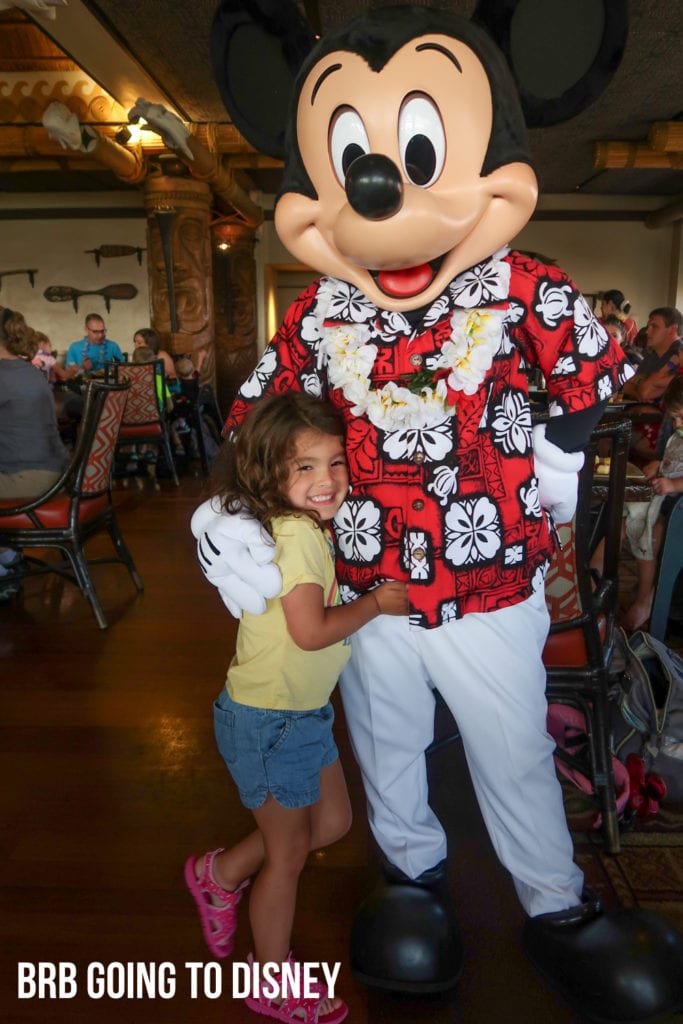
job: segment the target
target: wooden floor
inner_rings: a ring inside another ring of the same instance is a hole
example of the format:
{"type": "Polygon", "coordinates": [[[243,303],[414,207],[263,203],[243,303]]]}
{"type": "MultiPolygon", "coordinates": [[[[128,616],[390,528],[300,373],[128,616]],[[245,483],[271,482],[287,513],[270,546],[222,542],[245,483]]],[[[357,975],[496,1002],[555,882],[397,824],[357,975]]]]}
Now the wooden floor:
{"type": "MultiPolygon", "coordinates": [[[[231,967],[222,962],[222,997],[191,996],[188,962],[209,962],[194,907],[182,883],[182,868],[187,855],[230,844],[250,829],[250,816],[240,805],[212,737],[211,702],[220,689],[233,646],[236,626],[196,566],[188,518],[201,498],[201,480],[184,477],[179,490],[165,483],[160,491],[128,489],[115,492],[121,526],[146,585],[138,596],[124,567],[98,567],[94,573],[110,629],[100,632],[80,592],[53,576],[29,582],[22,599],[0,606],[0,885],[3,900],[0,1018],[4,1022],[128,1024],[240,1024],[257,1019],[241,1002],[231,999],[231,967]],[[128,963],[171,963],[176,980],[173,998],[136,999],[96,998],[86,992],[86,965],[128,963]],[[17,963],[76,963],[79,994],[69,999],[17,999],[17,963]]],[[[458,742],[447,745],[431,757],[432,801],[449,831],[451,887],[463,927],[467,953],[466,971],[454,999],[417,1002],[374,993],[354,982],[348,967],[347,943],[353,912],[378,875],[360,785],[340,713],[337,734],[351,789],[356,822],[349,837],[327,852],[312,855],[301,886],[294,945],[301,960],[342,961],[339,987],[355,1024],[395,1022],[577,1024],[575,1017],[551,995],[526,962],[518,943],[523,916],[508,878],[495,859],[475,807],[458,742]]],[[[251,946],[245,914],[241,917],[234,958],[243,961],[251,946]]],[[[107,542],[96,540],[92,550],[103,553],[107,542]]]]}

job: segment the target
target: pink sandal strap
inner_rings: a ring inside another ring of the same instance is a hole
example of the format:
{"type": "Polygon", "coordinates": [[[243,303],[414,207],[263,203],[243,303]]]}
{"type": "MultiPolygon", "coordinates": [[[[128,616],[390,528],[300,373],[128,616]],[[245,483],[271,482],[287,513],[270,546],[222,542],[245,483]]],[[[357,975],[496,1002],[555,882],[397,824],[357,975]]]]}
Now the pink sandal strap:
{"type": "Polygon", "coordinates": [[[249,879],[245,880],[233,891],[226,890],[217,884],[213,876],[213,861],[222,848],[205,854],[200,875],[197,879],[195,868],[195,858],[189,858],[185,866],[185,880],[199,912],[204,938],[211,952],[217,957],[226,957],[232,952],[233,938],[237,924],[237,908],[244,891],[249,884],[249,879]],[[222,902],[223,906],[217,906],[210,901],[212,895],[222,902]]]}
{"type": "MultiPolygon", "coordinates": [[[[289,995],[278,1004],[272,999],[267,998],[259,991],[258,996],[247,996],[245,1000],[247,1006],[255,1012],[287,1024],[341,1024],[348,1014],[348,1007],[344,1002],[326,1014],[320,1014],[321,1003],[329,996],[325,985],[316,985],[317,996],[309,997],[289,995]],[[303,1016],[299,1011],[303,1011],[303,1016]]],[[[288,963],[295,964],[291,952],[288,956],[288,963]]],[[[254,963],[251,953],[248,958],[249,964],[254,963]]]]}

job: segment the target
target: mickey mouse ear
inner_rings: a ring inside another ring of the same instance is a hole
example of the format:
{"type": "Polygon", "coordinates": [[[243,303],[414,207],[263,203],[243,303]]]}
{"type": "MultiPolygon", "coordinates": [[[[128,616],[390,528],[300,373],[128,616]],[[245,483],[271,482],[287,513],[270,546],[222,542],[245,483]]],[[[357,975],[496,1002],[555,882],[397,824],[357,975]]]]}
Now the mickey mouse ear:
{"type": "Polygon", "coordinates": [[[484,0],[480,0],[472,19],[489,31],[505,54],[518,87],[527,125],[531,127],[549,126],[569,119],[590,105],[605,88],[619,65],[625,48],[628,31],[627,0],[484,0]]]}
{"type": "Polygon", "coordinates": [[[285,154],[284,136],[290,98],[296,74],[315,41],[310,28],[294,5],[286,0],[222,0],[214,16],[211,33],[211,59],[215,79],[227,110],[242,135],[260,152],[283,160],[285,154]]]}

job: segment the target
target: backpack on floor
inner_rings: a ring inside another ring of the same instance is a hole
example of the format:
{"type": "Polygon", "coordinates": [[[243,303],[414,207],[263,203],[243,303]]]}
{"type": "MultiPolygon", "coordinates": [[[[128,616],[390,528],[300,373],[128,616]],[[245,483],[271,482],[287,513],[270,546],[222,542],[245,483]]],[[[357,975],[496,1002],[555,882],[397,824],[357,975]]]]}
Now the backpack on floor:
{"type": "MultiPolygon", "coordinates": [[[[600,802],[591,781],[590,751],[585,716],[579,709],[569,705],[551,702],[548,706],[547,725],[548,731],[557,746],[554,755],[557,772],[588,797],[590,802],[596,809],[596,815],[591,827],[599,829],[603,821],[599,812],[600,802]]],[[[630,792],[630,778],[628,770],[622,762],[613,757],[612,764],[615,786],[617,813],[621,821],[628,817],[630,792]]]]}
{"type": "Polygon", "coordinates": [[[662,780],[666,790],[661,800],[683,801],[683,659],[663,643],[644,631],[637,631],[629,637],[619,630],[612,667],[616,674],[616,681],[610,691],[613,752],[625,763],[630,753],[640,756],[647,776],[654,775],[662,780]]]}

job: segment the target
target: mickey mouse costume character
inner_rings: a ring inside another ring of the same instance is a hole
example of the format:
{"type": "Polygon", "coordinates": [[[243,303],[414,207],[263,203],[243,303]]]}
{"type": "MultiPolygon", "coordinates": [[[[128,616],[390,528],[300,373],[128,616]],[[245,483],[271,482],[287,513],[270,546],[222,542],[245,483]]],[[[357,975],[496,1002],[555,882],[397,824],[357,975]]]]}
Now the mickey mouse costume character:
{"type": "MultiPolygon", "coordinates": [[[[354,635],[351,660],[340,681],[346,719],[367,794],[370,825],[384,856],[384,878],[357,915],[351,939],[354,975],[371,985],[416,993],[449,989],[461,975],[462,951],[445,884],[446,835],[429,805],[424,752],[433,737],[435,686],[458,721],[476,794],[496,852],[511,875],[525,912],[524,947],[540,971],[585,1015],[603,1021],[644,1020],[683,1006],[683,939],[665,920],[641,910],[608,915],[584,893],[582,873],[576,868],[546,727],[545,672],[541,657],[549,625],[542,584],[552,550],[548,518],[564,523],[573,515],[582,450],[606,400],[633,372],[567,275],[505,247],[530,218],[538,195],[519,99],[504,55],[480,25],[428,7],[402,6],[369,11],[316,42],[294,6],[279,0],[223,1],[214,20],[211,55],[222,95],[236,126],[259,150],[285,158],[284,182],[276,204],[275,226],[288,251],[323,275],[299,296],[233,405],[226,428],[236,428],[251,404],[265,393],[295,388],[326,396],[344,412],[352,493],[335,520],[338,579],[346,602],[387,578],[409,581],[410,618],[380,617],[354,635]],[[549,383],[550,423],[532,426],[527,380],[528,368],[539,367],[549,383]]],[[[281,585],[258,525],[247,516],[227,516],[206,503],[192,517],[202,568],[233,613],[260,611],[281,585]]],[[[618,30],[589,74],[555,102],[524,95],[526,115],[537,125],[572,116],[605,85],[625,43],[625,19],[610,19],[618,30]]],[[[475,17],[509,47],[515,3],[480,2],[475,17]]]]}

